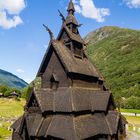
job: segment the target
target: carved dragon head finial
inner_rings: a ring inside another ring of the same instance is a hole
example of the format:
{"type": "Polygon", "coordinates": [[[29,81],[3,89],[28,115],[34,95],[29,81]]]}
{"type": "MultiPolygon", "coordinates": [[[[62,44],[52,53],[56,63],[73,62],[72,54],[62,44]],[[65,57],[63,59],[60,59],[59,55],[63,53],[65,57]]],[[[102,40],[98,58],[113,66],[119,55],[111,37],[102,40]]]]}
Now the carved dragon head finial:
{"type": "Polygon", "coordinates": [[[66,20],[64,16],[60,11],[61,10],[58,10],[59,14],[59,15],[61,18],[63,22],[63,24],[66,20]]]}
{"type": "Polygon", "coordinates": [[[50,36],[51,41],[52,40],[56,40],[54,38],[54,34],[53,33],[49,27],[43,24],[43,25],[48,32],[50,36]]]}

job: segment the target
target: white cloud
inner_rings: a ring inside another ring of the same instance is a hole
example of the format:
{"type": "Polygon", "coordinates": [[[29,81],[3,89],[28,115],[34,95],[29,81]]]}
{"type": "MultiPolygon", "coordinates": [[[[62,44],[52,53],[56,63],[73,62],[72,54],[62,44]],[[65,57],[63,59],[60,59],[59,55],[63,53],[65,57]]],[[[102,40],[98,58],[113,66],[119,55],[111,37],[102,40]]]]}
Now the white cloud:
{"type": "Polygon", "coordinates": [[[20,74],[25,72],[25,71],[19,68],[15,71],[20,74]]]}
{"type": "Polygon", "coordinates": [[[105,21],[105,17],[110,15],[110,10],[107,8],[97,8],[95,5],[93,0],[80,0],[80,2],[76,1],[78,0],[73,0],[74,4],[75,2],[75,7],[76,11],[84,16],[84,17],[94,19],[98,22],[103,22],[105,21]]]}
{"type": "Polygon", "coordinates": [[[23,23],[23,22],[19,15],[21,12],[25,7],[25,1],[23,0],[0,0],[0,26],[5,29],[9,29],[15,27],[20,24],[23,23]]]}
{"type": "Polygon", "coordinates": [[[140,8],[140,0],[124,0],[124,1],[127,5],[128,7],[133,8],[140,8]]]}
{"type": "Polygon", "coordinates": [[[15,16],[12,18],[8,18],[6,14],[6,12],[2,11],[4,12],[0,12],[0,26],[4,28],[5,29],[9,29],[13,27],[15,27],[20,24],[23,23],[23,22],[19,16],[15,16]]]}

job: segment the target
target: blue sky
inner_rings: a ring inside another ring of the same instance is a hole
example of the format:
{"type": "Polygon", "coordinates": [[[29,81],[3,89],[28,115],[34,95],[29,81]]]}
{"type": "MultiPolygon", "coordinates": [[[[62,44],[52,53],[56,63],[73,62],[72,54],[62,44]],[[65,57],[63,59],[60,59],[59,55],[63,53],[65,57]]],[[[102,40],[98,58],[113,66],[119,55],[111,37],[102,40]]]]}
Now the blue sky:
{"type": "MultiPolygon", "coordinates": [[[[47,48],[49,41],[49,35],[45,30],[42,25],[43,23],[47,25],[51,28],[54,33],[55,37],[56,37],[60,29],[62,23],[58,13],[58,9],[60,9],[62,13],[66,16],[67,15],[66,8],[68,4],[69,0],[25,0],[27,1],[21,0],[0,0],[0,69],[3,69],[15,74],[26,81],[29,82],[34,79],[38,70],[44,54],[47,48]]],[[[91,31],[103,26],[118,26],[122,27],[135,29],[140,30],[140,0],[74,0],[75,5],[76,9],[76,16],[79,22],[84,25],[80,28],[80,32],[83,37],[91,31]]]]}

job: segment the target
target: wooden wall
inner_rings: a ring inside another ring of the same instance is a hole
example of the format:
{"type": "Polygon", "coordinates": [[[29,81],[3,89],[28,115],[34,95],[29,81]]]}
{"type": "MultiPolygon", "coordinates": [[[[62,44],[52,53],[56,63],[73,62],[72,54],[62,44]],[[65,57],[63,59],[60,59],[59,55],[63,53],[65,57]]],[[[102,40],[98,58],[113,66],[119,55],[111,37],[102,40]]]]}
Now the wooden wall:
{"type": "Polygon", "coordinates": [[[42,76],[42,87],[45,88],[50,88],[51,84],[50,80],[53,74],[55,74],[58,80],[59,80],[59,85],[57,86],[62,87],[66,87],[70,86],[70,81],[67,76],[65,71],[64,70],[63,66],[62,65],[55,52],[53,50],[52,55],[49,62],[47,67],[43,75],[42,76]]]}

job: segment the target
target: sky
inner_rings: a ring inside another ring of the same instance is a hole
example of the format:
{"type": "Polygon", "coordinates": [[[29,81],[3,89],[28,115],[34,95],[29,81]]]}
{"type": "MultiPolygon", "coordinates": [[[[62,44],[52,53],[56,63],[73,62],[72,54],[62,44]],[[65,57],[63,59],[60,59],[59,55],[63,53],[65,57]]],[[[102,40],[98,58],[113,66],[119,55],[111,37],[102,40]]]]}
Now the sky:
{"type": "MultiPolygon", "coordinates": [[[[45,30],[42,24],[47,24],[53,32],[56,38],[58,34],[61,27],[62,22],[60,16],[59,18],[58,9],[66,16],[68,11],[66,11],[69,1],[70,0],[0,0],[0,69],[8,71],[18,76],[24,80],[29,83],[35,78],[40,65],[47,48],[50,39],[48,34],[45,30]]],[[[129,28],[133,29],[140,30],[140,0],[73,0],[75,7],[76,11],[75,15],[80,24],[84,25],[79,29],[82,37],[86,36],[90,32],[104,26],[117,26],[125,28],[129,28]]]]}

